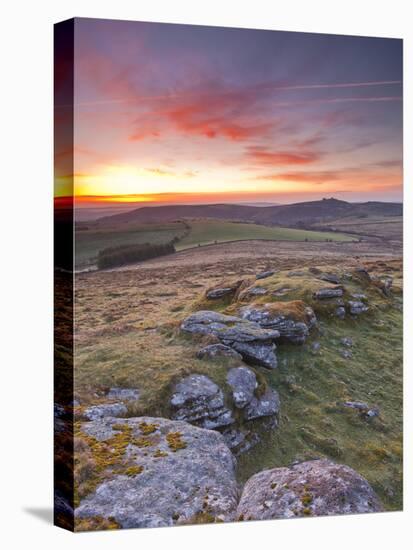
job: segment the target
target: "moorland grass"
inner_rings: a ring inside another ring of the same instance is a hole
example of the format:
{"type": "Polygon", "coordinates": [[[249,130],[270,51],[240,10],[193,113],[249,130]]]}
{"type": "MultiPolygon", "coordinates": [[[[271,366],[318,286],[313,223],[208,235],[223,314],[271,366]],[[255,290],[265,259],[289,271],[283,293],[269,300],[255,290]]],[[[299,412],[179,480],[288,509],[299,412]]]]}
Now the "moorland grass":
{"type": "MultiPolygon", "coordinates": [[[[332,314],[334,304],[313,298],[315,290],[335,285],[321,280],[303,265],[296,271],[280,271],[258,283],[268,289],[268,294],[254,300],[260,303],[271,302],[282,311],[298,312],[296,300],[302,300],[316,310],[319,326],[304,345],[280,344],[277,349],[279,368],[273,371],[257,368],[261,388],[270,385],[278,390],[281,400],[281,416],[278,430],[262,433],[262,442],[238,459],[238,475],[241,482],[262,469],[287,465],[295,461],[321,457],[329,457],[354,468],[368,479],[381,498],[387,509],[400,509],[402,498],[402,353],[401,264],[384,260],[368,266],[371,272],[381,276],[391,274],[394,280],[392,294],[388,297],[376,286],[367,282],[354,272],[344,280],[345,299],[352,293],[366,293],[370,310],[357,319],[337,320],[332,314]],[[379,417],[366,420],[357,411],[341,406],[345,400],[363,401],[380,409],[379,417]],[[352,359],[345,359],[340,352],[343,348],[339,340],[345,337],[353,338],[352,359]],[[311,344],[316,341],[321,345],[319,351],[314,351],[311,344]],[[277,289],[290,289],[277,295],[277,289]]],[[[170,272],[156,284],[150,280],[138,283],[133,274],[106,274],[86,276],[77,292],[75,376],[76,393],[84,405],[93,402],[96,390],[117,386],[139,388],[141,392],[139,402],[129,404],[129,415],[170,416],[169,401],[173,384],[189,373],[205,374],[226,389],[226,374],[232,360],[208,361],[196,359],[196,353],[206,341],[181,334],[179,322],[196,308],[205,307],[202,289],[184,284],[183,277],[170,272]],[[130,327],[122,331],[116,329],[123,326],[130,327]]],[[[352,270],[345,264],[325,266],[321,269],[343,275],[352,270]]],[[[217,284],[217,272],[203,278],[202,285],[206,288],[217,284]]],[[[213,303],[221,311],[235,311],[241,304],[213,303]]]]}

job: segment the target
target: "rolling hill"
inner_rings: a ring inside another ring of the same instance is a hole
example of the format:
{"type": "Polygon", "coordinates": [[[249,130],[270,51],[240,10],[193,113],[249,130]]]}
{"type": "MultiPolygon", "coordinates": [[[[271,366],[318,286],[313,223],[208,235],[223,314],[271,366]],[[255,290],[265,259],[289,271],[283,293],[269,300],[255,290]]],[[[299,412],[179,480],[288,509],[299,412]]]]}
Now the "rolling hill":
{"type": "Polygon", "coordinates": [[[331,198],[316,201],[265,207],[229,204],[194,205],[176,205],[143,207],[130,211],[99,219],[96,223],[100,226],[106,227],[120,224],[149,223],[163,223],[181,219],[211,219],[250,222],[266,225],[277,225],[291,227],[305,227],[339,218],[350,217],[365,218],[371,216],[401,216],[403,207],[401,203],[368,202],[362,203],[352,203],[331,198]]]}

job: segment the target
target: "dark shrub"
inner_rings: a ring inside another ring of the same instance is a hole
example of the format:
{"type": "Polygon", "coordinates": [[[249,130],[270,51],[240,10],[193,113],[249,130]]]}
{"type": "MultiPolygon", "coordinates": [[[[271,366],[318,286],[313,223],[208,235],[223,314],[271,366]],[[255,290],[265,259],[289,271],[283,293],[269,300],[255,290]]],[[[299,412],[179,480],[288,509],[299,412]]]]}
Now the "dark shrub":
{"type": "Polygon", "coordinates": [[[169,243],[157,244],[152,244],[148,243],[107,248],[100,251],[98,255],[98,268],[102,269],[114,267],[141,261],[160,256],[175,253],[175,248],[173,242],[167,242],[169,243]]]}

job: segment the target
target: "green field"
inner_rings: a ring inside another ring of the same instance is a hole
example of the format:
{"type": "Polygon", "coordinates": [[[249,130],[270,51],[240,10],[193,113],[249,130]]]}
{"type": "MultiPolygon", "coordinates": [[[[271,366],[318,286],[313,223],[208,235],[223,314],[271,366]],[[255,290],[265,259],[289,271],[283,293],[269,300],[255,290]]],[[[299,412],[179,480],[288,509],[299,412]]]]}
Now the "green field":
{"type": "Polygon", "coordinates": [[[124,226],[117,230],[112,228],[108,229],[91,229],[80,231],[76,231],[75,252],[76,258],[75,264],[77,269],[86,268],[95,264],[100,250],[111,247],[146,243],[157,244],[165,243],[171,240],[175,237],[179,237],[185,234],[186,229],[183,223],[182,222],[171,223],[135,226],[128,228],[124,226]]]}
{"type": "Polygon", "coordinates": [[[176,248],[178,251],[200,245],[204,245],[231,241],[260,239],[265,240],[294,241],[324,241],[327,239],[331,239],[335,241],[349,241],[354,240],[354,237],[340,233],[316,231],[311,231],[279,227],[270,227],[247,223],[238,223],[215,221],[198,221],[194,222],[190,222],[191,229],[188,235],[178,242],[176,248]]]}
{"type": "Polygon", "coordinates": [[[76,269],[84,269],[95,265],[99,251],[111,247],[148,243],[155,244],[167,243],[175,238],[181,239],[174,245],[177,251],[199,246],[223,242],[255,239],[283,241],[324,241],[328,239],[335,241],[352,241],[354,237],[342,233],[304,230],[278,227],[271,227],[248,223],[236,223],[225,221],[207,220],[203,221],[175,222],[160,224],[135,225],[130,227],[124,225],[118,228],[96,229],[76,230],[76,269]]]}

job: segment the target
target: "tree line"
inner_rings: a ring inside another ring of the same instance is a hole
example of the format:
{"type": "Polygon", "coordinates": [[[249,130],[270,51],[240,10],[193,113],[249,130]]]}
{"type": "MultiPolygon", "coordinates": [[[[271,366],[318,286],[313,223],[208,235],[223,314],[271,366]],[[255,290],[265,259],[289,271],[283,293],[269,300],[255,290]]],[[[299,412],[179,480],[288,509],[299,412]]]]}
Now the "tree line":
{"type": "Polygon", "coordinates": [[[169,254],[175,253],[175,248],[174,243],[176,239],[173,240],[166,243],[159,244],[143,243],[144,244],[126,245],[107,248],[99,251],[97,264],[99,269],[105,269],[120,266],[153,258],[169,254]]]}

